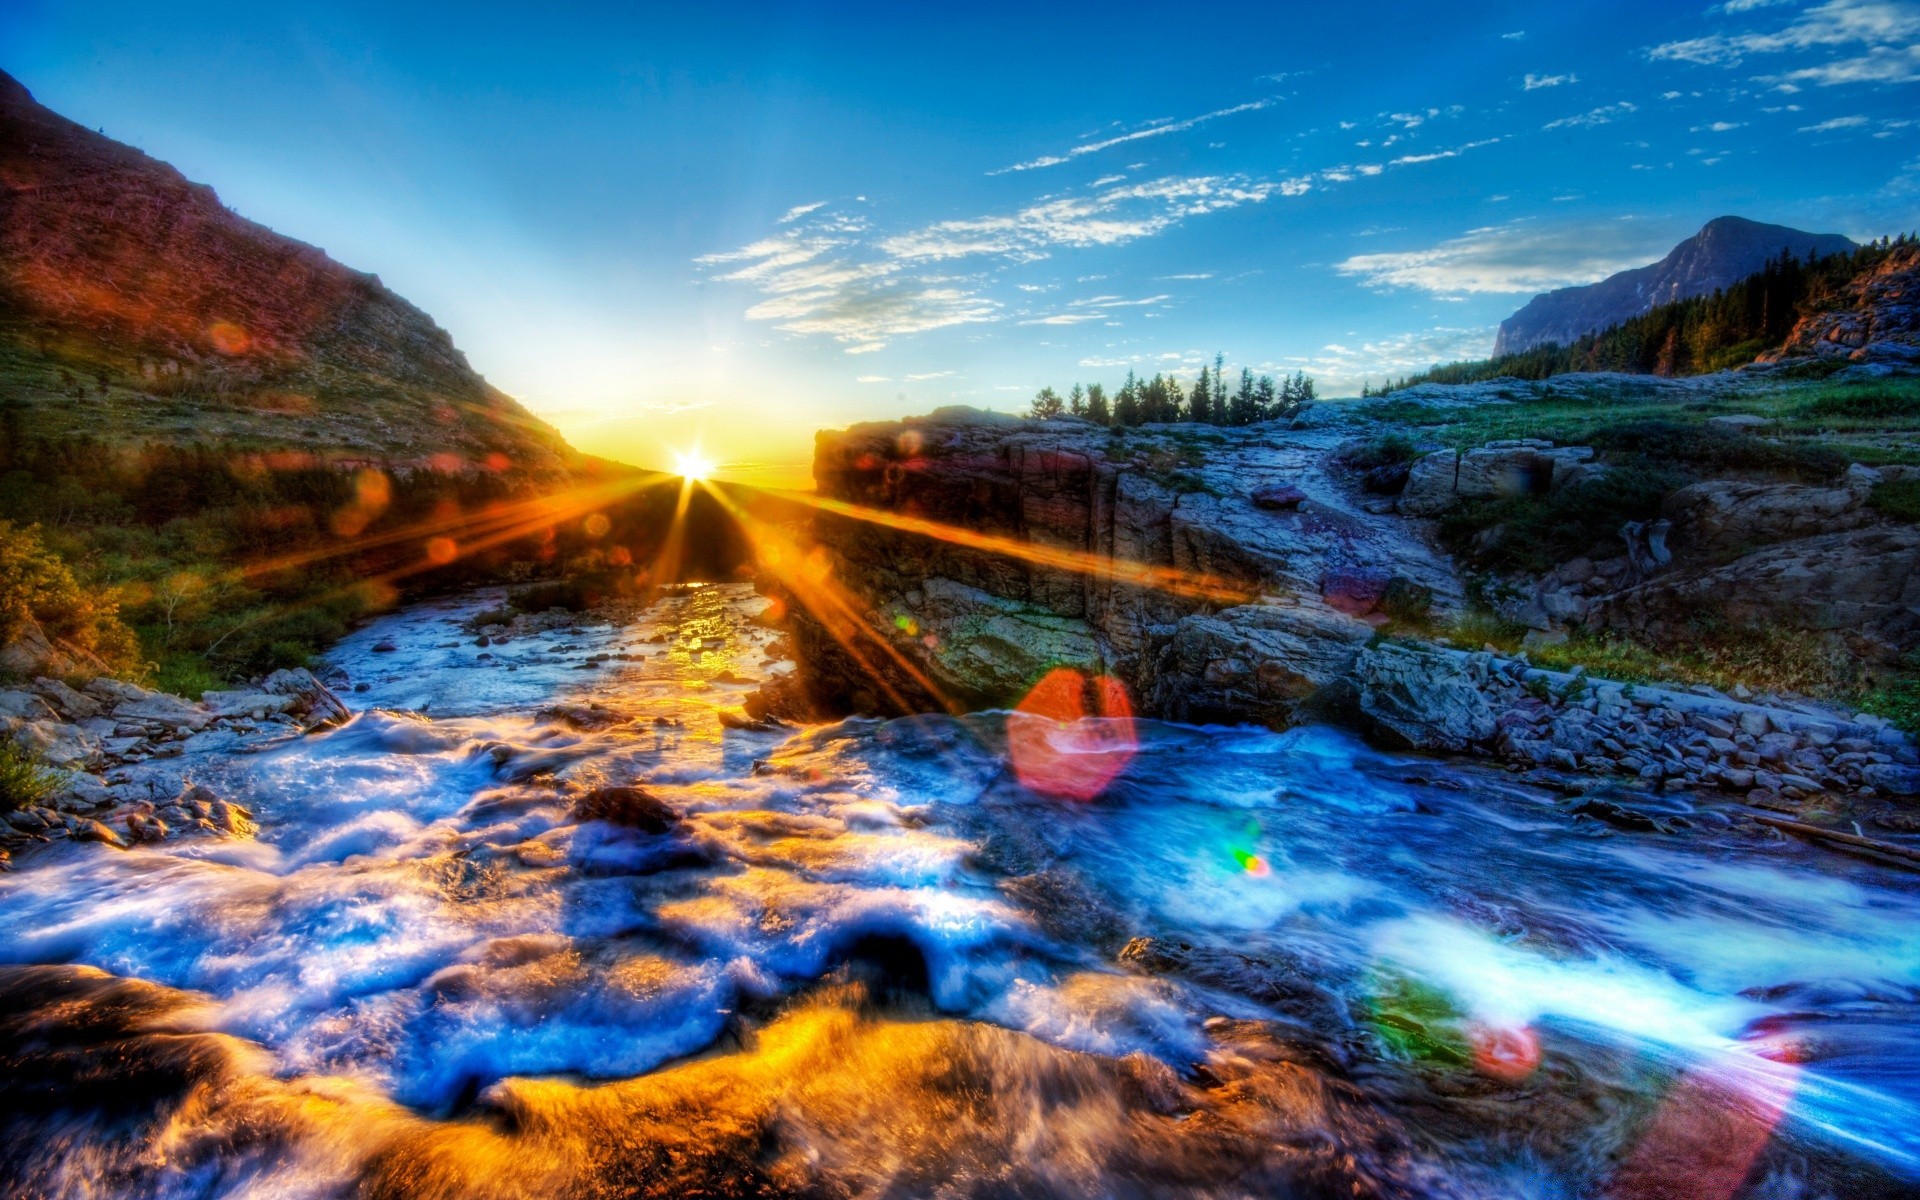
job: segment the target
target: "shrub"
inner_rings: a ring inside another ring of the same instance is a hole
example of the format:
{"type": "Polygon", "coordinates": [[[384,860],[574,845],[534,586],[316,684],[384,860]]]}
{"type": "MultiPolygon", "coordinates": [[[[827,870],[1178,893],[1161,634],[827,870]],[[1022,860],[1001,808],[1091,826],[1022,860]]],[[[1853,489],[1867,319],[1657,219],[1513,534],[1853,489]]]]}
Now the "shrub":
{"type": "Polygon", "coordinates": [[[1902,662],[1899,672],[1883,685],[1868,694],[1861,705],[1864,710],[1886,718],[1908,733],[1920,735],[1920,650],[1908,654],[1902,662]]]}
{"type": "Polygon", "coordinates": [[[1404,434],[1390,433],[1375,438],[1343,456],[1344,463],[1353,469],[1366,470],[1384,466],[1410,462],[1420,457],[1422,452],[1417,442],[1404,434]]]}
{"type": "Polygon", "coordinates": [[[535,613],[557,608],[573,611],[580,611],[588,607],[587,586],[577,578],[539,582],[515,589],[509,595],[510,605],[518,612],[535,613]]]}
{"type": "Polygon", "coordinates": [[[1869,505],[1880,514],[1893,520],[1912,523],[1920,523],[1920,479],[1908,479],[1895,482],[1886,482],[1875,485],[1869,495],[1869,505]]]}
{"type": "Polygon", "coordinates": [[[0,813],[17,811],[24,807],[44,801],[60,785],[60,775],[46,768],[31,752],[10,740],[0,742],[0,813]]]}
{"type": "Polygon", "coordinates": [[[0,520],[0,640],[10,636],[15,627],[31,619],[49,635],[99,656],[112,670],[126,672],[139,669],[138,640],[119,617],[117,605],[110,597],[81,585],[63,560],[43,545],[37,527],[22,527],[0,520]]]}
{"type": "Polygon", "coordinates": [[[1544,573],[1562,562],[1610,543],[1618,546],[1618,531],[1625,522],[1656,518],[1665,496],[1688,481],[1679,471],[1643,462],[1616,466],[1599,477],[1541,497],[1522,496],[1468,504],[1441,518],[1440,535],[1451,547],[1486,568],[1544,573]],[[1498,525],[1502,527],[1492,544],[1475,550],[1471,543],[1475,534],[1498,525]]]}

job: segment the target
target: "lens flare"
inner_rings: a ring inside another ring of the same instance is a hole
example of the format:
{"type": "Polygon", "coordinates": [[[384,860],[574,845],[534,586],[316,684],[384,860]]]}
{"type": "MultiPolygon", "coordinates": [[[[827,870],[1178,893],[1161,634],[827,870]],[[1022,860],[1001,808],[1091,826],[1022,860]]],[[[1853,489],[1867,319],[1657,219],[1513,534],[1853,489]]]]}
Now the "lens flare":
{"type": "Polygon", "coordinates": [[[1125,768],[1137,748],[1131,703],[1123,684],[1108,675],[1091,679],[1071,668],[1056,668],[1038,682],[1007,721],[1008,755],[1023,786],[1050,796],[1089,801],[1102,793],[1125,768]]]}
{"type": "Polygon", "coordinates": [[[691,482],[702,482],[709,478],[717,464],[703,454],[696,447],[686,451],[675,452],[676,472],[684,479],[691,482]]]}

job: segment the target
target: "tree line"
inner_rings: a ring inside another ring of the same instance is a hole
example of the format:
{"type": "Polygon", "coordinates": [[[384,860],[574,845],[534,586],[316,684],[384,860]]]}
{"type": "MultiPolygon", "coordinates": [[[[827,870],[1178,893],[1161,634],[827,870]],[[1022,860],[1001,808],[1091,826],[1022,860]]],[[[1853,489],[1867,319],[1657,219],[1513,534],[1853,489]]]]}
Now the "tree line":
{"type": "Polygon", "coordinates": [[[1216,355],[1211,369],[1204,365],[1190,391],[1176,377],[1162,372],[1143,380],[1130,370],[1120,388],[1110,396],[1101,383],[1075,384],[1064,398],[1050,386],[1042,388],[1032,401],[1029,416],[1038,420],[1070,415],[1115,428],[1151,424],[1185,422],[1223,426],[1237,426],[1296,416],[1316,399],[1314,380],[1301,371],[1277,381],[1243,367],[1236,383],[1227,376],[1223,355],[1216,355]]]}
{"type": "Polygon", "coordinates": [[[1906,234],[1835,254],[1798,259],[1787,251],[1748,278],[1710,294],[1667,303],[1602,331],[1588,334],[1569,345],[1548,344],[1484,360],[1452,363],[1375,387],[1363,386],[1363,396],[1382,395],[1422,383],[1455,384],[1510,378],[1535,381],[1570,372],[1608,371],[1669,376],[1704,374],[1753,362],[1762,353],[1783,346],[1799,319],[1833,305],[1849,281],[1916,243],[1914,235],[1906,234]]]}

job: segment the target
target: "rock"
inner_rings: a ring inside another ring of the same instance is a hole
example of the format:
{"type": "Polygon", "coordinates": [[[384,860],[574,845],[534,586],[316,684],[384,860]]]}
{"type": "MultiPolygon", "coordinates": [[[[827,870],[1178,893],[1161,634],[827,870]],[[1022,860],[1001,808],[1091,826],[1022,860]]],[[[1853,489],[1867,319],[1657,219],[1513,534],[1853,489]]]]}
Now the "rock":
{"type": "Polygon", "coordinates": [[[115,720],[126,722],[135,721],[156,723],[171,728],[182,726],[197,730],[212,722],[213,714],[178,697],[159,693],[149,693],[141,699],[123,700],[112,709],[115,720]]]}
{"type": "Polygon", "coordinates": [[[1386,740],[1410,748],[1458,752],[1493,738],[1496,728],[1492,709],[1463,666],[1449,655],[1419,652],[1392,644],[1364,650],[1354,666],[1359,708],[1386,740]]]}
{"type": "Polygon", "coordinates": [[[1920,768],[1894,763],[1868,763],[1861,768],[1861,778],[1866,785],[1882,793],[1903,797],[1920,795],[1920,768]]]}
{"type": "Polygon", "coordinates": [[[399,648],[395,643],[388,639],[382,639],[374,644],[370,649],[374,653],[392,653],[397,652],[399,648]]]}
{"type": "Polygon", "coordinates": [[[596,820],[638,829],[655,834],[666,833],[679,823],[680,818],[669,806],[645,789],[637,786],[615,786],[592,789],[577,800],[572,811],[576,820],[596,820]]]}
{"type": "Polygon", "coordinates": [[[290,711],[303,715],[311,728],[343,723],[352,717],[351,711],[330,688],[305,668],[292,668],[275,671],[262,681],[260,690],[269,694],[291,698],[294,702],[290,711]]]}
{"type": "Polygon", "coordinates": [[[1780,350],[1762,356],[1763,361],[1777,362],[1808,358],[1839,359],[1861,364],[1887,364],[1909,367],[1920,363],[1920,246],[1908,245],[1894,248],[1878,265],[1848,281],[1820,310],[1800,319],[1780,350]]]}
{"type": "Polygon", "coordinates": [[[1668,832],[1662,824],[1650,816],[1607,800],[1598,798],[1588,798],[1573,808],[1574,814],[1587,816],[1619,829],[1637,832],[1668,832]]]}
{"type": "Polygon", "coordinates": [[[255,720],[266,713],[280,713],[292,711],[297,703],[296,698],[290,695],[279,695],[257,690],[234,690],[230,691],[208,691],[202,694],[202,702],[218,717],[229,717],[242,714],[253,715],[255,720]]]}
{"type": "Polygon", "coordinates": [[[127,848],[127,842],[110,827],[97,820],[81,819],[73,834],[77,840],[103,843],[110,846],[121,849],[127,848]]]}
{"type": "Polygon", "coordinates": [[[59,715],[45,699],[31,692],[20,690],[0,690],[0,716],[29,721],[40,721],[57,720],[59,715]]]}
{"type": "Polygon", "coordinates": [[[1330,685],[1345,679],[1362,647],[1373,637],[1371,626],[1327,607],[1303,603],[1237,607],[1214,615],[1196,615],[1181,619],[1143,676],[1141,696],[1147,709],[1181,722],[1254,721],[1281,728],[1294,722],[1303,706],[1330,685]]]}
{"type": "Polygon", "coordinates": [[[1361,567],[1341,567],[1329,571],[1321,578],[1320,589],[1322,597],[1329,606],[1340,612],[1353,616],[1364,616],[1377,610],[1385,597],[1392,579],[1391,572],[1382,569],[1361,567]]]}
{"type": "Polygon", "coordinates": [[[1721,479],[1702,482],[1679,489],[1663,502],[1663,513],[1673,524],[1669,540],[1677,553],[1716,561],[1780,542],[1855,529],[1875,522],[1875,513],[1865,505],[1866,494],[1846,487],[1825,488],[1793,484],[1766,484],[1721,479]]]}
{"type": "Polygon", "coordinates": [[[1565,645],[1570,639],[1570,635],[1564,630],[1553,630],[1531,629],[1522,637],[1521,644],[1524,649],[1534,650],[1549,646],[1565,645]]]}
{"type": "Polygon", "coordinates": [[[63,640],[50,638],[32,616],[18,615],[11,623],[0,643],[0,674],[8,674],[24,678],[89,676],[104,675],[109,668],[98,657],[63,640]]]}
{"type": "Polygon", "coordinates": [[[54,721],[38,721],[19,724],[13,732],[14,740],[34,753],[51,766],[62,767],[84,764],[95,758],[101,750],[101,741],[97,736],[75,725],[54,721]]]}
{"type": "Polygon", "coordinates": [[[163,841],[169,836],[170,830],[166,823],[157,816],[147,816],[136,813],[128,815],[127,824],[129,835],[134,842],[151,843],[163,841]]]}
{"type": "Polygon", "coordinates": [[[1774,419],[1754,414],[1727,414],[1710,417],[1705,422],[1706,427],[1738,432],[1751,432],[1777,424],[1774,419]]]}
{"type": "Polygon", "coordinates": [[[74,689],[60,680],[43,677],[34,680],[35,691],[62,715],[74,721],[98,716],[102,710],[101,702],[74,689]]]}
{"type": "Polygon", "coordinates": [[[1288,511],[1297,509],[1307,498],[1306,494],[1299,489],[1290,485],[1269,485],[1255,490],[1251,495],[1252,503],[1258,508],[1277,511],[1288,511]]]}
{"type": "Polygon", "coordinates": [[[1600,600],[1589,614],[1588,624],[1628,632],[1657,644],[1685,643],[1701,620],[1718,620],[1735,627],[1762,627],[1830,636],[1844,642],[1853,654],[1873,662],[1892,662],[1920,643],[1920,527],[1881,525],[1793,540],[1750,553],[1725,565],[1678,569],[1600,600]]]}

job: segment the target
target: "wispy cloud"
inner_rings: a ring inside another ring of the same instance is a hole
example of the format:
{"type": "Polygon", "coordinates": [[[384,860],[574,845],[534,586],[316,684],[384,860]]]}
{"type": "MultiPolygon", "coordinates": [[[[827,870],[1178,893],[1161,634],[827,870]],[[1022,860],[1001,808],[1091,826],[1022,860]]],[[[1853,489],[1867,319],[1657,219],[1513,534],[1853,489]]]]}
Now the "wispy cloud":
{"type": "Polygon", "coordinates": [[[1024,325],[1071,325],[1111,320],[1116,309],[1154,306],[1171,299],[1170,295],[1163,294],[1143,298],[1131,299],[1115,296],[1102,296],[1070,301],[1063,311],[1020,321],[1024,325]]]}
{"type": "Polygon", "coordinates": [[[1274,373],[1303,369],[1315,376],[1323,394],[1332,396],[1357,394],[1363,381],[1378,382],[1414,374],[1438,364],[1486,357],[1491,351],[1497,328],[1489,327],[1438,327],[1365,339],[1354,345],[1336,343],[1323,346],[1319,351],[1280,362],[1260,365],[1262,370],[1274,373]]]}
{"type": "MultiPolygon", "coordinates": [[[[1650,59],[1729,67],[1741,65],[1748,57],[1824,51],[1845,55],[1760,78],[1790,90],[1803,84],[1827,86],[1851,83],[1900,83],[1920,80],[1920,8],[1903,0],[1828,0],[1798,13],[1791,21],[1775,30],[1717,34],[1665,43],[1646,51],[1650,59]]],[[[1740,13],[1773,5],[1734,2],[1723,7],[1727,13],[1740,13]]]]}
{"type": "Polygon", "coordinates": [[[807,215],[825,206],[828,201],[818,201],[810,203],[794,206],[778,219],[777,224],[790,224],[807,215]]]}
{"type": "Polygon", "coordinates": [[[1529,73],[1525,76],[1523,90],[1530,91],[1556,87],[1579,82],[1577,75],[1571,73],[1547,75],[1529,73]]]}
{"type": "Polygon", "coordinates": [[[1418,288],[1440,296],[1474,293],[1525,294],[1593,281],[1652,260],[1665,251],[1652,233],[1633,221],[1614,221],[1596,225],[1544,225],[1525,220],[1480,228],[1428,248],[1351,256],[1336,266],[1342,274],[1361,277],[1373,286],[1418,288]]]}
{"type": "Polygon", "coordinates": [[[1638,111],[1637,106],[1628,100],[1593,108],[1587,112],[1552,121],[1542,128],[1547,131],[1577,127],[1592,127],[1608,124],[1622,117],[1638,111]]]}
{"type": "Polygon", "coordinates": [[[988,175],[998,175],[1044,168],[1062,164],[1079,157],[1140,140],[1186,131],[1202,124],[1224,117],[1267,108],[1278,102],[1277,98],[1269,97],[1217,110],[1181,120],[1165,119],[1149,123],[1131,131],[1092,142],[1083,143],[1056,155],[1045,155],[993,171],[988,175]]]}

